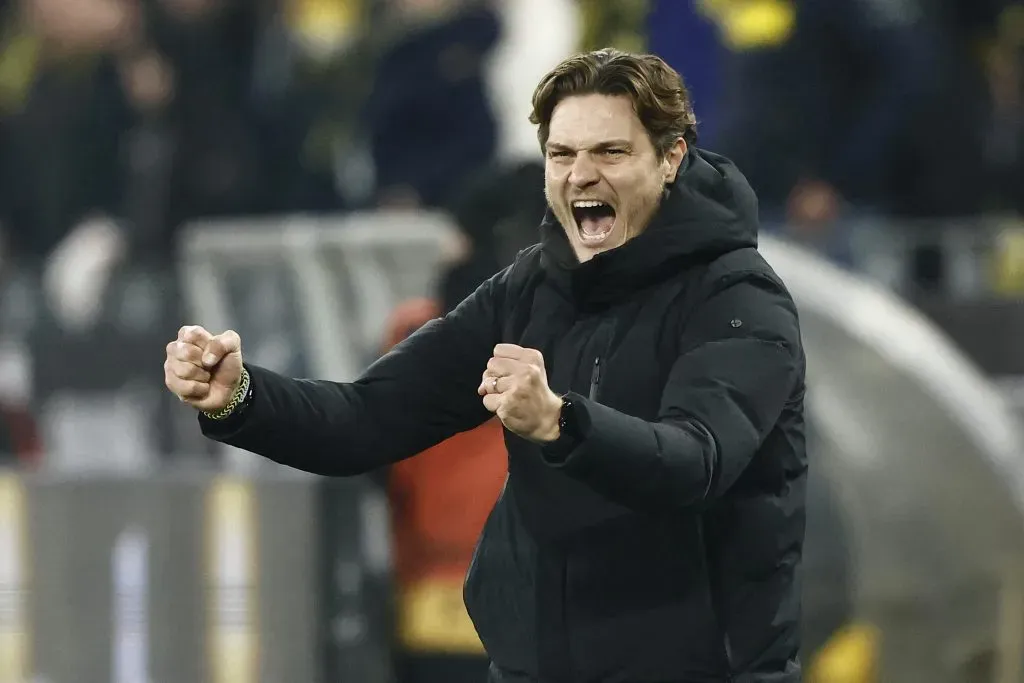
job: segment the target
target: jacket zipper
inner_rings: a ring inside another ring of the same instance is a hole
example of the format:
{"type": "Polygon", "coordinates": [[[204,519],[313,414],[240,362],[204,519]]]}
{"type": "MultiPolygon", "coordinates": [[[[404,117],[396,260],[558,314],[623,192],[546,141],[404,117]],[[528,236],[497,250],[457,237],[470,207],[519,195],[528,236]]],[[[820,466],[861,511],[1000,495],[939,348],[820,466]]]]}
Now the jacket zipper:
{"type": "Polygon", "coordinates": [[[591,401],[596,401],[599,387],[600,379],[601,361],[600,356],[596,356],[594,362],[591,377],[590,387],[588,397],[591,401]]]}

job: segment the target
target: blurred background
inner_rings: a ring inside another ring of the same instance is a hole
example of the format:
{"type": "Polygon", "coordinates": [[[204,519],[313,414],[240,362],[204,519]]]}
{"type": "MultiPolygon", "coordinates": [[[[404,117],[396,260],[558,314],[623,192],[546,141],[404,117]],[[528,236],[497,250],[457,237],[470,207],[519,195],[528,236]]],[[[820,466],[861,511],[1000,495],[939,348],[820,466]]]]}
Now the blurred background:
{"type": "Polygon", "coordinates": [[[505,479],[500,427],[491,422],[384,472],[346,481],[312,478],[203,441],[191,413],[166,394],[161,380],[164,345],[184,322],[241,332],[248,360],[290,375],[346,380],[426,320],[444,312],[533,241],[544,206],[542,158],[527,113],[536,81],[561,58],[577,50],[608,46],[656,52],[683,73],[694,99],[703,146],[733,157],[760,195],[765,255],[789,284],[801,308],[808,352],[812,479],[805,576],[805,658],[809,683],[1022,683],[1024,677],[1024,4],[1005,0],[0,0],[0,683],[427,683],[482,682],[486,663],[460,600],[462,580],[480,528],[505,479]]]}

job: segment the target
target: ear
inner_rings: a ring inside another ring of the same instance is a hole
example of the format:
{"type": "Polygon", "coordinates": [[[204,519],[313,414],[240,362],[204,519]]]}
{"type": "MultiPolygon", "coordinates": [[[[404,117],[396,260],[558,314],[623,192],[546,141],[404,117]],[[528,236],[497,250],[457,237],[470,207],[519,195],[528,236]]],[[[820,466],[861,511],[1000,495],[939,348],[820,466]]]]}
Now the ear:
{"type": "Polygon", "coordinates": [[[672,184],[676,179],[678,170],[688,150],[687,143],[683,138],[679,138],[672,147],[669,148],[664,156],[662,167],[665,184],[672,184]]]}

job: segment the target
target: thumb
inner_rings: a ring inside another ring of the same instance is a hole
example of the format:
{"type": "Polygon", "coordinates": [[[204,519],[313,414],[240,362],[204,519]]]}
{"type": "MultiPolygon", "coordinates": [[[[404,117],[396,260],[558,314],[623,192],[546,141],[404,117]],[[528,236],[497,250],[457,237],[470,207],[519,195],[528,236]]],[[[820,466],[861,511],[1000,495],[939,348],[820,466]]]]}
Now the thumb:
{"type": "Polygon", "coordinates": [[[233,353],[239,352],[241,348],[241,343],[239,335],[234,330],[229,330],[211,338],[204,350],[203,361],[204,367],[211,368],[216,365],[225,357],[233,353]]]}

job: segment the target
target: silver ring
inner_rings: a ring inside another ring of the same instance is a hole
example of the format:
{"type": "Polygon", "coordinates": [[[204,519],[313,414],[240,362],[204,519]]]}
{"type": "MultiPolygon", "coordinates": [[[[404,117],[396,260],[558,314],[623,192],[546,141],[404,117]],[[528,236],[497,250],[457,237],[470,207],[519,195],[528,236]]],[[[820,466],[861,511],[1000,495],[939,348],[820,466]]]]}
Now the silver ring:
{"type": "Polygon", "coordinates": [[[498,391],[498,377],[494,377],[493,379],[492,377],[492,388],[495,393],[499,392],[498,391]]]}

